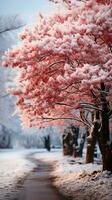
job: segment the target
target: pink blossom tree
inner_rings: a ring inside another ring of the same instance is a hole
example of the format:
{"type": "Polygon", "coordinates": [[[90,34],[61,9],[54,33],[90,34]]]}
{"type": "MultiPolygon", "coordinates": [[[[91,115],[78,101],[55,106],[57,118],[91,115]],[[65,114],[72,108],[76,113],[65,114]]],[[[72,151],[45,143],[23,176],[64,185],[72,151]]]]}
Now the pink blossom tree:
{"type": "MultiPolygon", "coordinates": [[[[103,169],[112,171],[112,154],[109,134],[109,120],[112,114],[111,106],[112,104],[112,41],[112,1],[91,0],[87,1],[64,0],[65,9],[60,13],[56,13],[50,17],[44,18],[42,15],[39,22],[33,26],[25,29],[23,33],[20,34],[20,44],[15,48],[7,52],[4,57],[3,66],[8,67],[8,66],[17,67],[20,69],[17,86],[11,92],[18,97],[17,104],[23,124],[26,124],[30,126],[38,126],[43,123],[54,121],[54,122],[67,119],[76,120],[85,125],[88,126],[89,133],[88,138],[89,144],[94,147],[96,141],[98,139],[103,159],[103,169]]],[[[61,3],[59,0],[54,3],[61,3]]],[[[92,147],[88,150],[92,152],[92,147]]]]}

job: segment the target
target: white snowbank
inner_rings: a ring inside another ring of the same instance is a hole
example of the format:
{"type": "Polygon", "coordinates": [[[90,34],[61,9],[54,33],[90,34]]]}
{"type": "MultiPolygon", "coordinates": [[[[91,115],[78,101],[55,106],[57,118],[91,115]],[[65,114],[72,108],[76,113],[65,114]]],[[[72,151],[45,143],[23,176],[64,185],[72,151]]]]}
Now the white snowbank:
{"type": "Polygon", "coordinates": [[[36,166],[25,158],[25,157],[30,154],[34,152],[36,150],[25,151],[27,150],[17,150],[13,149],[15,150],[0,150],[0,200],[15,199],[18,194],[20,188],[21,190],[21,184],[25,175],[35,167],[36,166]]]}
{"type": "Polygon", "coordinates": [[[84,160],[80,158],[75,159],[72,157],[63,157],[61,152],[57,151],[57,152],[44,153],[44,155],[40,154],[39,156],[35,154],[35,158],[43,160],[43,161],[53,163],[54,167],[54,170],[51,175],[55,177],[54,181],[54,185],[65,195],[71,197],[75,200],[112,200],[112,174],[106,171],[102,172],[102,166],[99,164],[84,164],[84,160]]]}
{"type": "Polygon", "coordinates": [[[72,157],[63,157],[61,150],[52,150],[50,153],[45,150],[38,150],[33,150],[5,151],[0,151],[0,200],[10,200],[15,199],[19,191],[19,186],[21,190],[22,183],[26,175],[35,167],[34,163],[25,157],[29,156],[38,160],[39,159],[43,160],[44,162],[48,162],[53,165],[53,171],[51,175],[54,177],[54,183],[57,188],[64,194],[71,197],[75,200],[112,200],[112,174],[109,174],[109,172],[101,172],[102,166],[97,164],[84,164],[84,159],[75,159],[72,157]],[[18,181],[21,184],[17,184],[18,181]]]}

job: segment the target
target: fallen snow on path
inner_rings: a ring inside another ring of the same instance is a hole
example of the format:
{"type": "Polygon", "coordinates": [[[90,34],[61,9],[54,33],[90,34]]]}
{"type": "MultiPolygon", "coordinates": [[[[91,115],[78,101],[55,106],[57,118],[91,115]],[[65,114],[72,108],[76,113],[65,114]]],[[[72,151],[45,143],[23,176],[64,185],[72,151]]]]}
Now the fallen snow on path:
{"type": "Polygon", "coordinates": [[[102,166],[99,164],[84,164],[84,159],[79,158],[75,159],[72,157],[63,157],[61,152],[58,151],[56,152],[45,153],[44,156],[40,154],[39,156],[35,154],[35,158],[43,160],[43,161],[53,163],[54,167],[54,172],[53,170],[52,174],[55,178],[54,184],[60,191],[61,192],[67,196],[71,197],[75,200],[112,200],[112,174],[106,171],[102,172],[102,166]]]}
{"type": "Polygon", "coordinates": [[[0,200],[16,200],[17,195],[21,188],[22,182],[27,173],[32,170],[35,166],[35,165],[25,158],[28,155],[34,152],[36,150],[25,151],[27,150],[17,150],[13,149],[15,150],[0,150],[0,200]]]}
{"type": "Polygon", "coordinates": [[[53,174],[56,178],[54,183],[64,194],[68,196],[72,196],[74,200],[112,200],[112,174],[109,174],[111,173],[104,171],[105,172],[101,172],[102,167],[101,165],[93,164],[81,164],[79,160],[77,158],[75,163],[71,162],[70,163],[70,158],[67,159],[62,161],[58,163],[53,174]]]}
{"type": "Polygon", "coordinates": [[[31,157],[37,159],[37,165],[38,163],[38,159],[45,161],[43,162],[48,162],[53,165],[53,171],[50,175],[54,177],[54,185],[64,194],[71,197],[75,200],[112,200],[112,174],[109,174],[109,172],[101,172],[102,166],[97,164],[84,164],[84,159],[75,159],[72,157],[63,157],[61,150],[53,150],[50,152],[43,150],[22,150],[17,151],[13,150],[12,151],[6,150],[2,150],[4,151],[0,151],[0,200],[17,200],[17,196],[20,191],[23,182],[26,175],[35,167],[34,163],[26,157],[31,157]]]}

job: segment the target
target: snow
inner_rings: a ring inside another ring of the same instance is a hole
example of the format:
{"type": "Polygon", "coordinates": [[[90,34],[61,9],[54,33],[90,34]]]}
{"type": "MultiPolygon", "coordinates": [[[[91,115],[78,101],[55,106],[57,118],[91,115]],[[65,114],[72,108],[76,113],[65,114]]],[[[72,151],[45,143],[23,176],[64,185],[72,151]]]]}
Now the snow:
{"type": "Polygon", "coordinates": [[[67,156],[65,157],[62,156],[62,152],[59,151],[55,152],[45,153],[44,156],[42,154],[38,155],[35,154],[34,158],[43,160],[43,161],[52,163],[54,167],[54,171],[50,175],[54,177],[54,184],[59,190],[62,193],[66,196],[71,197],[75,200],[111,200],[112,198],[112,174],[106,171],[102,172],[102,165],[97,163],[93,164],[85,164],[85,160],[81,158],[75,158],[67,156]]]}
{"type": "Polygon", "coordinates": [[[32,170],[35,166],[34,164],[29,161],[25,158],[26,156],[32,153],[37,150],[29,150],[31,151],[25,150],[17,150],[13,149],[15,150],[0,150],[0,200],[15,199],[18,194],[18,193],[21,188],[21,184],[24,178],[28,172],[32,170]]]}
{"type": "Polygon", "coordinates": [[[25,178],[29,173],[36,165],[29,159],[30,157],[36,159],[38,164],[38,160],[41,160],[45,162],[49,163],[53,165],[53,170],[50,175],[55,178],[51,179],[55,182],[52,183],[65,195],[73,198],[73,200],[112,200],[112,174],[106,171],[102,172],[102,165],[97,163],[93,164],[85,164],[85,159],[69,157],[70,156],[63,157],[61,149],[54,150],[53,148],[51,152],[41,149],[19,150],[0,150],[0,200],[9,200],[16,199],[18,194],[20,191],[25,178]]]}

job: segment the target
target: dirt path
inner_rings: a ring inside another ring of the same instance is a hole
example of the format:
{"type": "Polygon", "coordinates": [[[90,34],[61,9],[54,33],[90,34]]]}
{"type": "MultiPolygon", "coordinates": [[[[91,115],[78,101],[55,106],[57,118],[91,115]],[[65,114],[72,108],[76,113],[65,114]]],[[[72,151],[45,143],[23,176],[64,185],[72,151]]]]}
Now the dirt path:
{"type": "Polygon", "coordinates": [[[52,170],[52,166],[50,164],[43,162],[39,160],[38,161],[38,162],[34,160],[30,159],[31,161],[38,163],[37,168],[34,168],[34,169],[27,177],[23,185],[23,188],[19,198],[19,200],[65,200],[66,198],[59,194],[59,193],[52,185],[51,176],[50,178],[50,173],[52,170]]]}

